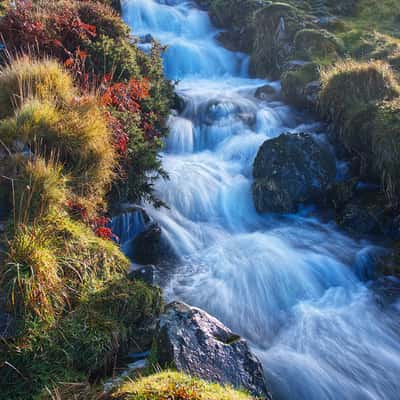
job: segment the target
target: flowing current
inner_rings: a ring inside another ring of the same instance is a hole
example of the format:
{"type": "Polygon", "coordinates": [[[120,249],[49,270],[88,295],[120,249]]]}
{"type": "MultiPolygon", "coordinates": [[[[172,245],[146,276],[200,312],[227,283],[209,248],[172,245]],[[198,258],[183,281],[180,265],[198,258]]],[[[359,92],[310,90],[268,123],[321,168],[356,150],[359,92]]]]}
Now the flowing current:
{"type": "MultiPolygon", "coordinates": [[[[268,82],[247,78],[247,57],[223,49],[215,39],[217,32],[211,24],[207,14],[191,2],[179,0],[124,0],[123,15],[135,35],[153,37],[168,46],[164,55],[165,69],[169,78],[179,81],[176,92],[185,100],[185,109],[179,114],[172,114],[169,121],[170,132],[163,155],[163,165],[171,179],[167,181],[160,180],[157,185],[158,195],[169,205],[169,209],[156,210],[148,206],[149,215],[161,224],[164,234],[180,259],[164,285],[168,299],[179,299],[206,310],[247,339],[263,363],[268,385],[275,399],[286,400],[384,400],[398,400],[400,396],[400,342],[399,303],[387,307],[379,306],[372,291],[361,281],[370,265],[371,255],[375,249],[366,242],[355,241],[339,232],[333,223],[322,222],[306,209],[296,215],[278,216],[257,214],[251,201],[252,163],[259,147],[265,140],[286,132],[317,132],[321,127],[273,97],[260,100],[255,97],[255,90],[268,82]]],[[[270,83],[278,92],[279,83],[270,83]]]]}

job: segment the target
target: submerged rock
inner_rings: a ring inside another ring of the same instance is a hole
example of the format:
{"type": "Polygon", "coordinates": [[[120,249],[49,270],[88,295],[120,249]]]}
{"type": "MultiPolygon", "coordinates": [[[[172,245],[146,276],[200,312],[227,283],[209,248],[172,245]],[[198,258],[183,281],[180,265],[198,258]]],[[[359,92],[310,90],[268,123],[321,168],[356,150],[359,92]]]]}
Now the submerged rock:
{"type": "Polygon", "coordinates": [[[327,187],[334,181],[336,173],[335,158],[328,148],[314,140],[310,134],[302,133],[300,134],[283,134],[277,138],[265,141],[259,150],[253,166],[253,198],[257,212],[270,212],[285,213],[296,212],[301,203],[319,202],[323,199],[327,187]]]}
{"type": "Polygon", "coordinates": [[[264,100],[270,99],[277,95],[277,91],[276,90],[272,85],[267,84],[257,88],[255,93],[255,97],[259,99],[264,100]]]}
{"type": "Polygon", "coordinates": [[[163,366],[173,365],[178,371],[182,371],[203,379],[222,384],[230,384],[237,388],[243,388],[249,390],[253,395],[260,396],[270,399],[267,389],[262,367],[259,361],[251,352],[245,340],[236,335],[215,318],[203,311],[180,302],[174,302],[166,306],[165,312],[160,318],[159,327],[155,342],[158,362],[163,366]]]}

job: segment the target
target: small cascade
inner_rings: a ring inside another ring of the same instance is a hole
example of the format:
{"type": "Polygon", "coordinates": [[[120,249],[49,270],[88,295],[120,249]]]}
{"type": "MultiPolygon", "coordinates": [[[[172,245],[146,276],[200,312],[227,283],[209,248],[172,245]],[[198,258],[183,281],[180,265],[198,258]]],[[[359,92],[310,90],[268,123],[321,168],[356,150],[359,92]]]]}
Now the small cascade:
{"type": "Polygon", "coordinates": [[[136,236],[145,230],[149,223],[148,217],[145,211],[139,207],[135,207],[131,210],[127,210],[116,216],[112,218],[111,223],[111,228],[113,232],[118,238],[121,246],[126,255],[131,255],[131,245],[136,236]]]}

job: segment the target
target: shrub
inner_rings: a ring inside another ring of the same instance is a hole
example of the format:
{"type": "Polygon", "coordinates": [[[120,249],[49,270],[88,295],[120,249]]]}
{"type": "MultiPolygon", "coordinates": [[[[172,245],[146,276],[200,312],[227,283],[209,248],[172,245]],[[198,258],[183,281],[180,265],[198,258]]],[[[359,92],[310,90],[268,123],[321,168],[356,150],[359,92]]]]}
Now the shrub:
{"type": "Polygon", "coordinates": [[[76,4],[77,9],[80,19],[86,23],[96,27],[96,35],[104,35],[115,40],[128,39],[130,34],[130,29],[123,21],[116,11],[108,5],[97,1],[78,1],[76,4]]]}
{"type": "Polygon", "coordinates": [[[125,400],[158,400],[164,398],[180,400],[250,400],[253,398],[244,392],[237,391],[227,386],[221,386],[216,384],[208,383],[202,380],[190,377],[182,373],[170,371],[166,371],[134,381],[128,381],[111,396],[112,399],[125,400]]]}
{"type": "Polygon", "coordinates": [[[110,73],[113,81],[125,81],[129,80],[133,77],[140,77],[141,75],[137,60],[137,54],[138,50],[127,41],[118,41],[105,35],[100,35],[97,40],[87,45],[86,49],[90,55],[90,58],[87,63],[89,69],[91,69],[97,74],[101,76],[110,73]]]}
{"type": "Polygon", "coordinates": [[[15,59],[8,65],[4,67],[0,70],[0,118],[12,115],[14,110],[19,108],[27,98],[36,97],[43,100],[47,100],[54,104],[60,104],[64,102],[70,102],[77,94],[70,75],[55,61],[48,59],[40,60],[27,57],[20,57],[15,59]]]}
{"type": "Polygon", "coordinates": [[[96,27],[82,21],[78,13],[76,2],[71,2],[63,0],[49,1],[31,1],[17,0],[14,7],[11,8],[0,21],[0,30],[4,41],[9,51],[24,52],[29,53],[33,51],[43,54],[51,55],[62,60],[68,57],[69,53],[74,51],[80,47],[86,41],[90,40],[96,36],[96,27]]]}

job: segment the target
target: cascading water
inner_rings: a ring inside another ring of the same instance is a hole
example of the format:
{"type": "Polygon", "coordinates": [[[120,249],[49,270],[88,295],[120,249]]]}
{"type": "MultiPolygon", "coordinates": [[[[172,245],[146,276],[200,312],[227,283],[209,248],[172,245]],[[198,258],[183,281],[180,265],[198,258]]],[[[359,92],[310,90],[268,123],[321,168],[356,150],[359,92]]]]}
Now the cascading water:
{"type": "Polygon", "coordinates": [[[300,214],[286,216],[258,215],[253,207],[251,195],[251,172],[253,159],[263,141],[286,131],[317,131],[319,126],[276,100],[257,100],[254,95],[256,88],[267,82],[246,78],[246,57],[224,50],[215,40],[216,30],[212,27],[206,12],[200,10],[191,2],[179,0],[124,0],[123,15],[136,35],[150,35],[168,46],[164,59],[166,73],[172,79],[181,79],[176,91],[185,100],[186,106],[182,114],[169,117],[170,133],[163,156],[163,164],[170,177],[169,181],[158,181],[157,193],[171,208],[158,210],[147,207],[149,214],[161,224],[164,233],[181,259],[164,289],[168,298],[178,298],[206,310],[248,339],[264,364],[268,382],[276,399],[293,400],[357,399],[395,400],[400,398],[400,326],[398,316],[399,304],[380,309],[371,291],[360,281],[358,272],[363,272],[363,261],[372,248],[369,244],[353,240],[338,232],[333,224],[321,222],[305,210],[300,214]]]}

